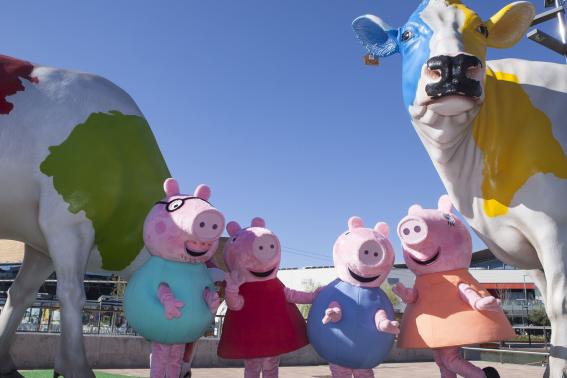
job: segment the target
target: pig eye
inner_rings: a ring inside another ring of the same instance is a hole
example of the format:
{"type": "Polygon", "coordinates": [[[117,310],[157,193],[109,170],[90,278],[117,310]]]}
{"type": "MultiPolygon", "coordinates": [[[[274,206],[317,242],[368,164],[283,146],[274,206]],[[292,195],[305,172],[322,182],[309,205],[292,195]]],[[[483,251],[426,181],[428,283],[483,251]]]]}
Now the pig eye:
{"type": "Polygon", "coordinates": [[[345,236],[351,233],[349,232],[351,231],[346,231],[348,232],[345,232],[344,236],[345,234],[345,236]]]}
{"type": "Polygon", "coordinates": [[[443,214],[444,217],[447,221],[449,226],[451,227],[455,226],[456,222],[454,218],[451,214],[443,214]]]}
{"type": "Polygon", "coordinates": [[[232,240],[232,242],[235,242],[237,239],[237,237],[233,237],[232,240]]]}
{"type": "Polygon", "coordinates": [[[167,204],[166,209],[168,212],[172,212],[177,210],[183,206],[184,202],[184,200],[180,199],[175,199],[167,204]]]}

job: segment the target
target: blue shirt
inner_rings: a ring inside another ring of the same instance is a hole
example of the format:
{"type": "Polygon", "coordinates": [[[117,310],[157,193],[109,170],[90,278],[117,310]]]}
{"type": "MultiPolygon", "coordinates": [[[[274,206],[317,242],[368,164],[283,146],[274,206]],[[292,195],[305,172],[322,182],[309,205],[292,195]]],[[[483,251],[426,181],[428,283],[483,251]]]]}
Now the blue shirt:
{"type": "Polygon", "coordinates": [[[361,287],[336,279],[321,290],[315,299],[309,314],[307,323],[309,340],[319,355],[331,363],[355,369],[365,369],[372,368],[383,362],[388,355],[393,345],[394,335],[378,331],[375,324],[375,315],[378,310],[383,309],[390,320],[394,320],[394,313],[392,305],[385,293],[379,287],[373,288],[361,287]],[[322,321],[329,304],[334,301],[338,302],[342,310],[342,319],[336,323],[329,322],[326,326],[322,321]]]}
{"type": "Polygon", "coordinates": [[[204,290],[207,286],[211,290],[215,290],[206,265],[201,263],[193,264],[168,260],[152,255],[149,260],[134,274],[128,283],[124,298],[124,312],[129,323],[137,332],[148,340],[168,344],[180,344],[196,341],[210,327],[213,317],[203,297],[204,290]],[[165,315],[165,310],[158,297],[158,289],[161,282],[168,284],[176,299],[182,301],[185,305],[180,309],[181,317],[168,320],[165,315]]]}

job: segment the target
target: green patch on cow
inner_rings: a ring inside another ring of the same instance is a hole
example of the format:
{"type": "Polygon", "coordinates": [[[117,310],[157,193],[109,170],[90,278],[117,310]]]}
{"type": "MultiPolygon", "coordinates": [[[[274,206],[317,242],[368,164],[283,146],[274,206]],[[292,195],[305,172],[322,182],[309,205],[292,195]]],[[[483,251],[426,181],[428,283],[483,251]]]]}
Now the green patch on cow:
{"type": "Polygon", "coordinates": [[[139,253],[143,246],[142,232],[144,219],[154,203],[163,197],[162,181],[171,176],[149,126],[143,117],[132,115],[125,115],[114,110],[109,113],[92,113],[85,122],[76,126],[62,145],[49,147],[50,153],[39,168],[45,175],[53,177],[53,186],[69,205],[68,209],[72,213],[85,212],[87,218],[91,220],[95,231],[95,242],[102,257],[102,268],[117,271],[127,267],[139,253]]]}

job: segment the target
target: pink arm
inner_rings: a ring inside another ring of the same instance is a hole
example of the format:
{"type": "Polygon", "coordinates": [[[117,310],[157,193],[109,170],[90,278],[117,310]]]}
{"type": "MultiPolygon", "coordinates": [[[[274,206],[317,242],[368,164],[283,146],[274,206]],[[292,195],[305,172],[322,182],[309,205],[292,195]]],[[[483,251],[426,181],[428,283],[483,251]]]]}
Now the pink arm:
{"type": "Polygon", "coordinates": [[[220,299],[218,294],[215,290],[211,290],[207,287],[206,287],[203,292],[203,297],[209,308],[210,312],[214,315],[215,315],[220,305],[220,299]]]}
{"type": "Polygon", "coordinates": [[[401,298],[404,303],[410,304],[416,302],[418,298],[418,293],[417,289],[411,288],[406,288],[404,284],[400,282],[398,283],[392,287],[392,291],[399,297],[401,298]]]}
{"type": "Polygon", "coordinates": [[[238,288],[231,287],[227,286],[225,291],[225,295],[228,308],[231,310],[237,311],[241,310],[244,305],[244,299],[239,293],[239,292],[238,288]]]}
{"type": "Polygon", "coordinates": [[[169,286],[164,283],[160,283],[157,293],[159,298],[160,302],[164,307],[166,318],[169,320],[180,317],[181,313],[178,309],[184,306],[183,302],[176,299],[169,286]]]}
{"type": "Polygon", "coordinates": [[[299,291],[285,287],[285,292],[286,300],[291,303],[300,304],[312,304],[315,298],[319,292],[322,288],[318,288],[312,292],[307,292],[299,291]]]}
{"type": "Polygon", "coordinates": [[[399,322],[389,320],[386,313],[382,308],[376,312],[375,316],[375,320],[376,328],[380,331],[393,334],[399,334],[400,330],[399,329],[399,322]]]}
{"type": "Polygon", "coordinates": [[[342,312],[341,307],[339,303],[335,301],[334,301],[329,304],[327,310],[326,308],[325,314],[321,322],[325,325],[331,322],[335,323],[341,320],[342,316],[342,312]]]}
{"type": "Polygon", "coordinates": [[[500,300],[499,300],[492,296],[482,297],[469,285],[461,282],[458,286],[459,294],[460,298],[466,303],[470,305],[472,309],[476,310],[495,311],[501,311],[500,300]]]}

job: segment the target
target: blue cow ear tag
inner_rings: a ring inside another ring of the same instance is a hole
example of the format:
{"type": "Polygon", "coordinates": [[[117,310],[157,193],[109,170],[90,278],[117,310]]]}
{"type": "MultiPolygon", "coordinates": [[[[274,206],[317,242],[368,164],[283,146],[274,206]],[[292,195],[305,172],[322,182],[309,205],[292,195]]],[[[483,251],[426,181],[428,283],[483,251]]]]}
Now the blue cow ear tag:
{"type": "Polygon", "coordinates": [[[366,54],[364,57],[364,63],[367,65],[374,66],[378,66],[379,64],[379,59],[377,58],[372,54],[366,54]]]}

